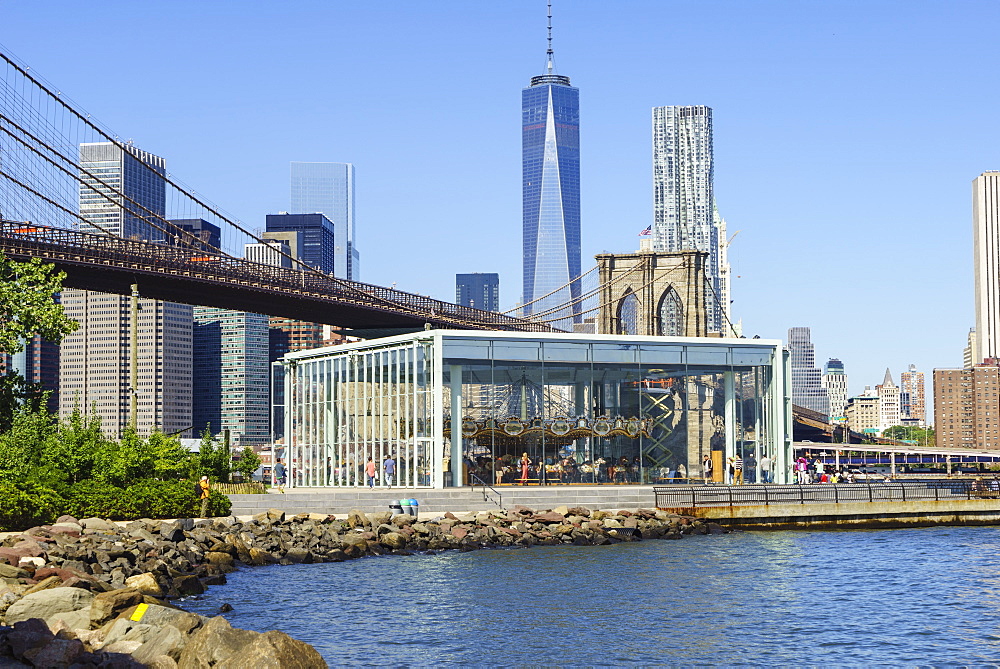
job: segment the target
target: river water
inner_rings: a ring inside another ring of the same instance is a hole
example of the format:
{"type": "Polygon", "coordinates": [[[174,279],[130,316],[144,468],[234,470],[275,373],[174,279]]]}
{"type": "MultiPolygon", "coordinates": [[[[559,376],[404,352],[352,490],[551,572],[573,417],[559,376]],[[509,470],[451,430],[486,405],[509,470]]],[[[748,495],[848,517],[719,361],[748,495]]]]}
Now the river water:
{"type": "Polygon", "coordinates": [[[186,608],[212,616],[225,601],[235,608],[224,616],[236,627],[264,631],[277,628],[314,645],[331,665],[449,665],[824,664],[1000,664],[1000,528],[940,527],[878,531],[745,532],[714,536],[689,536],[680,541],[649,541],[600,547],[542,547],[405,557],[391,556],[340,563],[252,568],[229,574],[229,583],[185,602],[186,608]]]}

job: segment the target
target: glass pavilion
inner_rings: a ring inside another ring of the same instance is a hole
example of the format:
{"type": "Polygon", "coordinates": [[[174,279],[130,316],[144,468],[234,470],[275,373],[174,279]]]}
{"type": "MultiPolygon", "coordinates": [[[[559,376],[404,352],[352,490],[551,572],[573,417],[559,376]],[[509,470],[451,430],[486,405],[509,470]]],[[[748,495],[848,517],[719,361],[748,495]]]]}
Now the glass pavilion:
{"type": "Polygon", "coordinates": [[[705,456],[713,460],[712,480],[726,481],[731,457],[744,460],[746,482],[760,481],[758,460],[765,454],[773,460],[776,482],[783,482],[792,456],[787,354],[776,340],[430,330],[394,337],[292,353],[285,356],[285,437],[290,486],[364,486],[364,466],[370,456],[379,466],[390,455],[398,465],[396,485],[404,487],[448,487],[484,483],[530,485],[701,482],[705,456]]]}

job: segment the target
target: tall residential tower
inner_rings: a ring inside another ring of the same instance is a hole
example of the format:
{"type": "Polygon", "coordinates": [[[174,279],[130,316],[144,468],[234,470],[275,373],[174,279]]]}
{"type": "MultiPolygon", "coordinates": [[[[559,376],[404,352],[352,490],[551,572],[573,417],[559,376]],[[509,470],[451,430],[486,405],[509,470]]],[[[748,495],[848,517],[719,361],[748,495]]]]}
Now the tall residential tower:
{"type": "MultiPolygon", "coordinates": [[[[546,74],[531,77],[530,85],[522,90],[523,262],[523,314],[528,316],[579,300],[581,287],[575,279],[581,275],[579,124],[579,90],[570,85],[570,77],[554,73],[550,9],[546,74]]],[[[580,305],[576,305],[545,317],[549,320],[565,316],[564,329],[572,329],[572,323],[579,320],[580,305]]]]}
{"type": "Polygon", "coordinates": [[[729,323],[729,302],[728,269],[725,257],[725,221],[718,215],[714,195],[714,172],[712,110],[706,106],[666,106],[653,108],[653,156],[654,222],[652,228],[652,250],[669,252],[691,250],[707,252],[706,277],[711,289],[708,296],[709,331],[733,336],[729,323]]]}
{"type": "Polygon", "coordinates": [[[972,365],[981,363],[986,359],[1000,358],[1000,171],[986,171],[973,181],[973,228],[976,332],[978,347],[972,365]]]}

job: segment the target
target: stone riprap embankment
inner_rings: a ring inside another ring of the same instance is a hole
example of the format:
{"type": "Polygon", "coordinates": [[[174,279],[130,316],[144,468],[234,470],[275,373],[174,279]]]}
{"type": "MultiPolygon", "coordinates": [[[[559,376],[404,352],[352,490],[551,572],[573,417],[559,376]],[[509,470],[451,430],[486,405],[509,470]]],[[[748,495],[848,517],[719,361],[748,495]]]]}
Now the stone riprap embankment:
{"type": "Polygon", "coordinates": [[[424,522],[411,516],[351,511],[343,520],[331,515],[302,514],[289,518],[274,508],[243,523],[234,518],[164,521],[141,520],[122,525],[103,520],[63,517],[53,525],[33,528],[2,541],[0,553],[0,667],[8,657],[30,666],[123,667],[127,666],[182,667],[326,667],[314,648],[275,630],[264,634],[231,628],[223,617],[207,618],[177,609],[168,600],[203,593],[206,586],[223,584],[237,563],[252,565],[335,562],[374,555],[428,553],[445,550],[544,545],[600,545],[647,539],[679,539],[686,534],[725,533],[721,526],[657,510],[592,511],[582,507],[537,511],[524,507],[476,514],[449,514],[424,522]]]}
{"type": "Polygon", "coordinates": [[[96,518],[81,520],[63,516],[55,525],[34,528],[5,539],[0,546],[0,667],[232,667],[327,667],[317,650],[278,631],[260,633],[232,628],[223,617],[208,618],[184,611],[169,603],[168,599],[204,592],[205,586],[225,583],[225,573],[234,569],[235,546],[244,545],[231,530],[240,526],[231,519],[159,521],[136,521],[123,526],[96,518]]]}

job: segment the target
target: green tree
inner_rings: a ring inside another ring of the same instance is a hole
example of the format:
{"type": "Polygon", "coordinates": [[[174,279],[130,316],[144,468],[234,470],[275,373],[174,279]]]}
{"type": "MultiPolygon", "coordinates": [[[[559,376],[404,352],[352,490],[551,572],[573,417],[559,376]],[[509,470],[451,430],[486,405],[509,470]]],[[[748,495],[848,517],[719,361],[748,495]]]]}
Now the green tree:
{"type": "Polygon", "coordinates": [[[235,469],[242,475],[244,481],[250,481],[253,473],[260,467],[262,461],[258,455],[251,447],[247,446],[241,452],[238,460],[235,465],[235,469]]]}
{"type": "Polygon", "coordinates": [[[209,476],[213,481],[222,482],[229,482],[232,464],[229,449],[225,443],[216,443],[207,425],[202,434],[197,461],[196,472],[198,476],[209,476]]]}
{"type": "Polygon", "coordinates": [[[26,404],[16,408],[12,417],[10,428],[0,433],[0,481],[25,484],[31,482],[47,485],[57,484],[65,478],[62,470],[52,458],[57,449],[57,427],[54,419],[44,407],[26,404]]]}
{"type": "Polygon", "coordinates": [[[108,441],[101,431],[101,420],[94,410],[87,418],[77,405],[70,417],[59,424],[51,458],[65,474],[68,482],[74,483],[92,478],[97,453],[107,446],[108,441]]]}
{"type": "MultiPolygon", "coordinates": [[[[62,290],[65,273],[55,271],[53,266],[35,258],[25,262],[12,261],[0,252],[0,350],[9,354],[18,353],[24,349],[26,340],[36,334],[51,342],[60,343],[64,336],[76,330],[79,325],[63,313],[62,307],[54,298],[62,290]]],[[[26,399],[39,400],[39,389],[29,383],[18,373],[8,373],[0,378],[0,429],[6,429],[12,425],[17,405],[26,399]]]]}
{"type": "Polygon", "coordinates": [[[882,436],[893,439],[911,442],[921,446],[935,446],[935,433],[933,428],[924,428],[916,426],[908,426],[898,425],[889,428],[882,432],[882,436]]]}
{"type": "Polygon", "coordinates": [[[182,446],[178,437],[165,435],[157,430],[148,438],[148,447],[153,457],[153,476],[158,479],[163,480],[190,478],[194,475],[194,464],[192,454],[182,446]]]}

